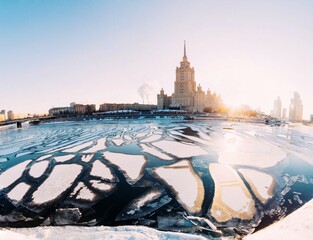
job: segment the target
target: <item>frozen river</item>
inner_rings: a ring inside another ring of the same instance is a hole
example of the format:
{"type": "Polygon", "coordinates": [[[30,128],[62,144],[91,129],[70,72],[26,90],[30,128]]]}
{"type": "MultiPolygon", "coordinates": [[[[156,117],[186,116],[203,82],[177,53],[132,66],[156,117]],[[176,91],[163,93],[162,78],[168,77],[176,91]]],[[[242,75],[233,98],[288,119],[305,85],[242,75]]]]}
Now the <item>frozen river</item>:
{"type": "Polygon", "coordinates": [[[205,121],[195,121],[167,120],[151,121],[91,121],[48,123],[16,129],[0,130],[0,226],[24,227],[45,225],[80,225],[84,226],[105,225],[111,226],[126,225],[140,225],[168,231],[178,231],[213,236],[242,235],[263,227],[285,216],[313,198],[313,127],[300,125],[281,127],[270,127],[265,125],[211,120],[205,121]]]}

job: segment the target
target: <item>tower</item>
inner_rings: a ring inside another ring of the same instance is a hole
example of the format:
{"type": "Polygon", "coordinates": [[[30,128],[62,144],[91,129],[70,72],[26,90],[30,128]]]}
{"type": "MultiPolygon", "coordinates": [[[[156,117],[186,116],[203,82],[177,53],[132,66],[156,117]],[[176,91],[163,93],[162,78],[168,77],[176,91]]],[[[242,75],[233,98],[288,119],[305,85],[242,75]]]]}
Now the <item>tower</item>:
{"type": "Polygon", "coordinates": [[[194,105],[194,99],[196,88],[195,76],[195,72],[193,66],[191,69],[190,63],[188,60],[186,52],[186,44],[184,41],[184,55],[179,67],[176,67],[176,80],[174,84],[174,92],[172,96],[172,104],[180,106],[182,108],[193,111],[192,110],[192,109],[194,105]]]}
{"type": "Polygon", "coordinates": [[[274,107],[272,111],[272,117],[279,118],[283,117],[282,116],[282,103],[280,97],[279,98],[278,96],[276,100],[274,100],[274,107]]]}
{"type": "Polygon", "coordinates": [[[295,98],[291,99],[290,103],[289,116],[289,120],[293,122],[301,122],[302,120],[303,110],[303,106],[302,101],[299,94],[300,93],[294,92],[294,97],[295,98]]]}

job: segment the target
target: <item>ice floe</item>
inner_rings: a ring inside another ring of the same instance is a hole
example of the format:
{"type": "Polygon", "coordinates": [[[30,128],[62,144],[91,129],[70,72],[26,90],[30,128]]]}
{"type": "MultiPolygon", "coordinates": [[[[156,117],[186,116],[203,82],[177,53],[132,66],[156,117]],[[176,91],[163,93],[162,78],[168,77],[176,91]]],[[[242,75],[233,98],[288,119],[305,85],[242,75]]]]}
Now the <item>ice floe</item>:
{"type": "Polygon", "coordinates": [[[166,183],[177,196],[177,200],[182,204],[188,212],[193,213],[197,213],[201,211],[202,204],[204,199],[204,187],[201,179],[195,172],[190,162],[185,160],[184,160],[177,163],[170,165],[162,167],[157,168],[153,171],[166,183]]]}
{"type": "Polygon", "coordinates": [[[106,142],[106,138],[104,138],[97,140],[97,141],[96,145],[95,145],[88,149],[82,152],[85,153],[95,153],[101,150],[103,150],[106,148],[105,144],[106,142]]]}
{"type": "Polygon", "coordinates": [[[144,152],[148,153],[161,159],[166,160],[171,160],[173,159],[169,156],[159,151],[154,148],[148,146],[144,144],[142,144],[140,145],[144,152]]]}
{"type": "Polygon", "coordinates": [[[250,169],[239,169],[238,171],[243,175],[245,179],[249,184],[251,188],[256,196],[263,204],[267,202],[269,198],[273,196],[274,189],[276,185],[276,183],[272,176],[268,174],[256,170],[250,169]]]}
{"type": "Polygon", "coordinates": [[[92,201],[95,197],[96,196],[84,183],[80,182],[79,182],[77,186],[76,186],[74,190],[70,195],[71,197],[75,196],[76,199],[83,200],[92,201]]]}
{"type": "Polygon", "coordinates": [[[73,153],[75,153],[83,149],[91,146],[93,142],[91,141],[86,143],[85,143],[69,148],[66,149],[62,151],[64,152],[73,153]]]}
{"type": "Polygon", "coordinates": [[[167,153],[171,154],[180,158],[185,158],[202,155],[206,155],[209,153],[200,147],[196,145],[189,145],[175,141],[163,140],[162,141],[156,142],[155,141],[152,145],[158,148],[167,153]]]}
{"type": "Polygon", "coordinates": [[[146,164],[146,160],[144,156],[142,155],[128,155],[119,153],[109,152],[104,152],[103,155],[106,159],[112,163],[120,168],[125,174],[126,180],[129,184],[133,184],[135,183],[142,177],[145,164],[146,164]]]}
{"type": "Polygon", "coordinates": [[[29,189],[30,187],[31,186],[23,182],[22,182],[17,185],[7,194],[8,198],[9,198],[14,201],[19,202],[20,202],[29,189]]]}
{"type": "Polygon", "coordinates": [[[219,222],[225,222],[230,220],[233,218],[246,219],[250,219],[254,216],[255,210],[255,203],[250,193],[246,187],[236,171],[227,165],[213,163],[209,165],[210,172],[214,181],[215,185],[215,190],[213,202],[210,211],[211,215],[219,222]]]}
{"type": "Polygon", "coordinates": [[[41,177],[43,175],[47,168],[49,164],[49,161],[44,160],[44,161],[39,162],[35,162],[31,167],[29,171],[29,173],[32,177],[37,178],[41,177]]]}
{"type": "Polygon", "coordinates": [[[124,140],[120,138],[118,138],[110,140],[117,146],[121,146],[124,142],[124,140]]]}
{"type": "Polygon", "coordinates": [[[49,155],[44,155],[38,158],[37,161],[40,161],[48,158],[54,156],[51,154],[47,154],[49,155]]]}
{"type": "Polygon", "coordinates": [[[116,181],[116,180],[110,168],[108,167],[103,163],[99,160],[97,160],[92,164],[92,168],[90,174],[90,175],[97,176],[110,181],[116,181]]]}
{"type": "Polygon", "coordinates": [[[139,197],[130,202],[120,213],[116,218],[119,222],[121,220],[134,219],[139,218],[147,215],[156,210],[160,208],[171,201],[172,200],[161,187],[162,186],[155,186],[143,194],[139,197]]]}
{"type": "Polygon", "coordinates": [[[115,185],[110,183],[102,182],[98,180],[90,180],[90,182],[94,188],[99,190],[100,191],[109,191],[114,188],[115,185]]]}
{"type": "Polygon", "coordinates": [[[157,141],[161,139],[162,135],[156,134],[150,136],[146,138],[145,138],[140,141],[142,143],[149,143],[157,141]]]}
{"type": "Polygon", "coordinates": [[[49,176],[38,188],[33,194],[33,204],[42,204],[53,200],[59,196],[69,188],[70,188],[72,184],[75,180],[81,171],[82,170],[82,166],[75,164],[64,164],[60,165],[56,165],[49,176]]]}
{"type": "Polygon", "coordinates": [[[88,162],[93,158],[94,154],[83,154],[85,155],[81,155],[81,160],[84,162],[88,162]]]}
{"type": "Polygon", "coordinates": [[[14,166],[1,173],[0,174],[0,191],[4,188],[8,187],[11,184],[19,178],[22,174],[25,169],[25,168],[31,161],[32,160],[27,160],[14,166]]]}
{"type": "Polygon", "coordinates": [[[75,157],[75,155],[73,154],[67,154],[69,155],[55,156],[54,159],[55,161],[60,162],[64,162],[69,160],[75,157]]]}

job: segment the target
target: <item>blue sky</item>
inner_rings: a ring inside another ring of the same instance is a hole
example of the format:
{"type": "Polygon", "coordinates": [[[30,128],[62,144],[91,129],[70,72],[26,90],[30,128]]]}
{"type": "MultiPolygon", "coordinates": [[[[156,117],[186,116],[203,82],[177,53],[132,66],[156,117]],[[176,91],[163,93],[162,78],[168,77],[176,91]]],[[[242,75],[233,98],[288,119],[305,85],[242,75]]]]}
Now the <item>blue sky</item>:
{"type": "Polygon", "coordinates": [[[313,67],[313,1],[305,1],[235,1],[177,1],[98,1],[94,0],[86,1],[4,0],[0,0],[0,109],[11,109],[16,112],[44,113],[54,106],[67,106],[71,102],[100,104],[104,102],[143,102],[137,91],[142,84],[151,85],[150,96],[144,102],[156,103],[156,94],[162,86],[169,95],[173,92],[175,77],[175,69],[181,60],[183,53],[183,41],[187,40],[187,55],[196,72],[196,80],[205,89],[209,88],[221,94],[225,102],[230,105],[246,104],[269,113],[277,96],[281,96],[284,107],[289,107],[289,103],[294,91],[298,91],[303,99],[305,118],[313,113],[313,67]]]}

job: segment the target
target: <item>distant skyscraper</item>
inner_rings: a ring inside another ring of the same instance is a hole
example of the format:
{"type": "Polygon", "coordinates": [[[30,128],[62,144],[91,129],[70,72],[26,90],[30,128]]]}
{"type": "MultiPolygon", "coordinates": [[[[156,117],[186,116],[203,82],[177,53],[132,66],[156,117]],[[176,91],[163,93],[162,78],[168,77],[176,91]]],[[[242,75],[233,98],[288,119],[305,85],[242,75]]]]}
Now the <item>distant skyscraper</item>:
{"type": "Polygon", "coordinates": [[[282,110],[282,103],[280,97],[277,97],[276,101],[275,99],[274,102],[274,107],[271,115],[273,116],[271,117],[280,118],[281,118],[282,110]]]}
{"type": "Polygon", "coordinates": [[[294,97],[295,98],[291,99],[290,103],[289,116],[289,120],[293,122],[298,122],[302,121],[303,110],[303,106],[302,101],[299,94],[300,93],[294,92],[294,97]]]}
{"type": "Polygon", "coordinates": [[[310,122],[313,123],[313,115],[310,115],[310,122]]]}
{"type": "Polygon", "coordinates": [[[283,108],[282,115],[282,119],[287,119],[287,109],[285,108],[283,108]]]}

